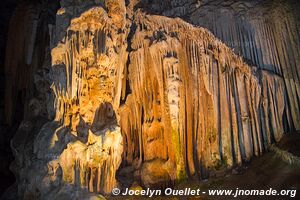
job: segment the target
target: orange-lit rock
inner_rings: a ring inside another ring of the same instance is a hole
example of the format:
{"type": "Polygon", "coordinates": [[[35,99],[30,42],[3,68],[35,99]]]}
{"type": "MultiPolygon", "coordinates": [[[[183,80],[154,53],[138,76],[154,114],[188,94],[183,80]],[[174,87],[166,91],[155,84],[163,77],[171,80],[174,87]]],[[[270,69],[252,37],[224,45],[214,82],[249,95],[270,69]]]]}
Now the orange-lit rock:
{"type": "MultiPolygon", "coordinates": [[[[288,127],[294,126],[290,116],[294,112],[288,104],[288,94],[283,77],[275,73],[246,64],[243,59],[206,29],[194,26],[180,19],[148,14],[139,9],[134,9],[138,2],[130,1],[127,6],[124,1],[71,1],[63,0],[56,16],[56,25],[49,26],[50,38],[51,63],[44,62],[47,67],[43,75],[36,76],[36,85],[46,80],[51,91],[39,91],[50,95],[45,104],[51,108],[44,112],[50,115],[51,110],[54,116],[39,122],[36,118],[24,120],[12,143],[12,148],[17,159],[13,167],[19,179],[26,181],[19,183],[20,195],[37,196],[44,199],[53,199],[58,198],[71,199],[90,195],[95,197],[98,193],[109,194],[114,187],[126,185],[138,184],[145,187],[165,187],[186,178],[207,178],[212,171],[237,165],[263,153],[271,143],[279,140],[288,127]],[[27,139],[22,140],[25,134],[27,139]]],[[[43,109],[38,100],[31,100],[36,116],[40,116],[43,109]]]]}

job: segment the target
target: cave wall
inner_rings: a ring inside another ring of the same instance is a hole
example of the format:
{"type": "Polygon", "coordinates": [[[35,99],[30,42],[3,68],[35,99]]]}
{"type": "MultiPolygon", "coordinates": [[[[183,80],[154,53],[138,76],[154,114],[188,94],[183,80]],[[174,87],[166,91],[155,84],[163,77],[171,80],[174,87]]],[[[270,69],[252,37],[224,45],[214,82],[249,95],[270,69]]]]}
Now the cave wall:
{"type": "MultiPolygon", "coordinates": [[[[210,1],[165,1],[97,1],[63,0],[54,18],[49,18],[58,7],[54,4],[33,2],[19,5],[11,24],[6,58],[7,78],[7,122],[12,122],[18,92],[23,90],[24,118],[10,145],[16,158],[11,167],[18,180],[18,195],[28,198],[52,199],[62,197],[70,199],[94,195],[98,193],[107,194],[116,186],[131,186],[134,182],[147,187],[162,187],[187,178],[207,178],[217,170],[234,166],[250,160],[254,156],[261,155],[271,143],[279,141],[283,133],[299,127],[297,67],[297,45],[295,31],[286,32],[265,22],[250,29],[252,21],[236,17],[225,26],[221,16],[226,16],[223,20],[242,7],[222,4],[211,5],[210,1]],[[217,15],[218,10],[209,7],[228,10],[216,19],[210,16],[217,15]],[[285,74],[283,70],[294,70],[292,77],[285,74]],[[276,34],[288,34],[283,41],[276,34]],[[232,50],[229,45],[244,44],[232,50]],[[269,31],[279,31],[268,36],[269,31]],[[289,59],[290,65],[282,65],[289,59]],[[194,25],[202,25],[210,30],[194,25]],[[266,35],[257,33],[262,30],[266,35]],[[172,9],[164,7],[170,5],[172,9]],[[26,45],[20,48],[21,43],[26,45]],[[23,33],[24,26],[27,31],[23,33]]],[[[296,24],[297,18],[287,13],[283,19],[296,24]]],[[[258,7],[267,9],[269,5],[258,7]]]]}
{"type": "Polygon", "coordinates": [[[230,47],[233,48],[235,53],[243,57],[246,62],[251,65],[255,65],[261,69],[264,69],[284,77],[285,86],[287,91],[288,98],[288,102],[291,108],[290,119],[290,130],[298,130],[299,126],[300,116],[299,112],[300,108],[299,93],[299,68],[300,58],[298,50],[300,46],[299,39],[299,21],[300,17],[299,13],[300,5],[299,1],[293,0],[242,1],[237,0],[221,1],[204,0],[202,1],[197,0],[193,1],[148,1],[141,1],[141,6],[147,12],[172,17],[179,17],[195,25],[207,28],[217,37],[230,47]]]}
{"type": "Polygon", "coordinates": [[[5,52],[7,40],[7,34],[9,26],[9,22],[12,15],[17,5],[17,0],[11,0],[9,1],[2,1],[0,8],[0,31],[1,29],[0,36],[0,164],[0,176],[2,177],[0,181],[0,194],[2,194],[10,185],[14,183],[15,179],[13,174],[9,169],[9,165],[13,160],[13,156],[11,152],[9,144],[13,134],[18,126],[17,122],[13,128],[7,126],[4,122],[4,116],[5,104],[4,100],[5,94],[5,69],[4,65],[5,59],[5,52]]]}
{"type": "Polygon", "coordinates": [[[162,17],[137,14],[136,18],[136,29],[131,47],[133,51],[129,54],[128,78],[131,91],[122,109],[120,123],[128,146],[125,158],[129,166],[135,164],[134,160],[138,158],[138,163],[144,163],[141,167],[141,178],[144,185],[151,186],[151,181],[156,182],[162,177],[150,177],[161,164],[168,174],[170,180],[196,176],[200,178],[207,178],[210,172],[224,166],[232,166],[251,159],[254,155],[258,156],[265,150],[269,144],[280,139],[284,130],[285,119],[289,113],[285,88],[282,77],[246,64],[218,39],[205,29],[193,27],[178,19],[171,19],[162,17]],[[138,150],[138,156],[133,154],[138,150]],[[144,88],[143,92],[139,88],[144,88]]]}
{"type": "Polygon", "coordinates": [[[299,93],[299,68],[300,58],[298,50],[300,46],[299,39],[299,11],[300,5],[299,1],[267,1],[258,6],[254,2],[247,7],[236,9],[230,12],[214,11],[206,13],[196,12],[191,18],[192,21],[211,30],[215,35],[234,49],[239,54],[260,68],[267,70],[284,77],[285,86],[287,91],[288,100],[291,110],[291,125],[290,129],[300,129],[299,125],[300,117],[299,112],[300,108],[299,93]],[[199,20],[199,15],[205,16],[199,20]],[[202,21],[207,24],[200,23],[196,21],[202,21]],[[247,10],[243,14],[243,9],[247,10]],[[240,16],[238,19],[234,16],[240,16]],[[212,18],[212,22],[208,21],[212,18]]]}
{"type": "MultiPolygon", "coordinates": [[[[47,81],[40,81],[38,86],[34,84],[34,76],[38,77],[37,72],[43,74],[42,66],[50,57],[48,24],[54,23],[55,19],[56,11],[58,5],[56,1],[45,1],[23,0],[21,1],[5,1],[1,2],[1,64],[0,113],[0,131],[1,135],[0,139],[1,145],[1,196],[4,191],[2,190],[9,188],[2,196],[5,200],[6,196],[18,194],[13,190],[18,187],[14,183],[16,180],[12,173],[14,166],[9,166],[14,159],[11,147],[11,141],[25,117],[32,120],[34,119],[39,130],[39,122],[44,123],[44,118],[48,118],[47,110],[44,107],[46,100],[46,91],[50,90],[47,81]],[[41,110],[42,115],[36,116],[36,110],[41,110]],[[37,102],[36,106],[32,108],[33,102],[37,102]]],[[[32,139],[29,134],[24,134],[21,140],[32,139]]]]}
{"type": "Polygon", "coordinates": [[[58,1],[40,1],[22,0],[19,3],[11,19],[8,32],[7,45],[5,57],[5,112],[4,123],[11,126],[16,120],[31,117],[25,115],[30,115],[29,100],[33,97],[39,98],[37,94],[38,88],[34,88],[34,74],[39,70],[42,69],[44,62],[47,62],[47,55],[49,58],[50,53],[49,46],[49,34],[48,25],[53,24],[55,20],[56,11],[58,6],[58,1]]]}

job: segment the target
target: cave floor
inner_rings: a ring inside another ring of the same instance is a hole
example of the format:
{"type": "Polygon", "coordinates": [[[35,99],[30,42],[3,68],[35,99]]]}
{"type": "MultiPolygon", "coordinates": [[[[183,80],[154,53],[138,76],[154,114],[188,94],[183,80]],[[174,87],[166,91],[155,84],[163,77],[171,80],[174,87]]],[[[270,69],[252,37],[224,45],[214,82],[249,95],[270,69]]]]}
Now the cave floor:
{"type": "MultiPolygon", "coordinates": [[[[293,190],[297,189],[297,193],[300,193],[300,166],[295,164],[291,165],[280,158],[273,152],[267,152],[262,156],[254,158],[249,164],[244,165],[239,173],[231,174],[233,173],[227,173],[217,178],[212,178],[207,181],[187,181],[181,183],[174,188],[179,189],[186,189],[184,188],[199,189],[202,191],[206,191],[209,189],[230,189],[235,190],[236,188],[243,189],[253,189],[260,190],[264,189],[267,190],[271,188],[279,190],[293,190]]],[[[252,197],[242,196],[235,198],[231,196],[210,196],[188,197],[157,197],[153,199],[201,199],[205,200],[222,199],[260,199],[264,200],[267,199],[277,200],[288,199],[300,199],[300,194],[298,194],[294,198],[287,196],[268,196],[270,197],[262,196],[261,197],[255,196],[252,197]]],[[[299,158],[300,154],[300,132],[293,134],[288,134],[284,136],[277,146],[281,149],[291,153],[299,158]]],[[[107,199],[147,199],[135,196],[133,197],[111,197],[107,199]]]]}

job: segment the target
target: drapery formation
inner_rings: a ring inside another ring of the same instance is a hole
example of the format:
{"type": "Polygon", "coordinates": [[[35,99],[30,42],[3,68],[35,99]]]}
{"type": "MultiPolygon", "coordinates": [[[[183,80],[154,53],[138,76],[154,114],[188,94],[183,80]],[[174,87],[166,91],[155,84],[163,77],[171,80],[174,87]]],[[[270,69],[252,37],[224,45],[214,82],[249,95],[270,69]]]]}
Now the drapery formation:
{"type": "MultiPolygon", "coordinates": [[[[197,27],[180,19],[148,14],[139,9],[136,1],[108,1],[62,1],[56,16],[56,25],[48,25],[50,43],[44,48],[51,48],[51,53],[43,64],[42,72],[36,73],[32,83],[37,90],[36,94],[45,94],[29,102],[34,111],[34,116],[25,119],[12,142],[12,148],[17,159],[15,163],[15,171],[20,180],[27,180],[19,184],[20,193],[28,195],[39,195],[51,199],[68,194],[71,200],[77,194],[69,191],[81,191],[85,195],[96,193],[110,193],[113,188],[135,182],[147,187],[164,187],[172,182],[190,177],[207,178],[213,171],[237,165],[263,153],[271,143],[277,142],[285,131],[299,127],[298,90],[296,65],[282,65],[290,60],[297,64],[296,48],[287,49],[273,33],[271,27],[255,28],[255,31],[262,31],[261,38],[253,38],[244,23],[240,28],[235,29],[228,25],[229,30],[220,22],[207,22],[216,26],[212,31],[228,42],[229,38],[239,39],[243,42],[252,41],[249,48],[244,46],[234,51],[205,28],[197,27]],[[261,51],[251,49],[252,44],[261,44],[261,51]],[[285,75],[284,70],[296,70],[290,77],[285,75]],[[262,64],[269,61],[275,63],[273,67],[262,64]],[[40,116],[49,117],[41,121],[40,116]],[[24,135],[31,139],[22,140],[24,135]]],[[[294,35],[292,31],[287,33],[286,39],[294,35]]]]}

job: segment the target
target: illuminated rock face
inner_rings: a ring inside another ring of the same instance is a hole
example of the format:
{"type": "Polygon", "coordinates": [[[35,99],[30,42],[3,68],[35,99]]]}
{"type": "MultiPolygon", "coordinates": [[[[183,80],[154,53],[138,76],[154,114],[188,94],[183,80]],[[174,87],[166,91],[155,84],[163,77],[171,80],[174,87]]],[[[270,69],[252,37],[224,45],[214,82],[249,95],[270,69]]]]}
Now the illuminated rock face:
{"type": "Polygon", "coordinates": [[[300,89],[299,70],[300,57],[298,49],[300,48],[298,27],[300,26],[300,17],[299,13],[300,5],[298,0],[268,0],[262,1],[218,0],[175,0],[165,1],[155,0],[151,1],[147,0],[142,0],[144,9],[148,12],[166,16],[183,18],[190,23],[209,29],[216,37],[222,40],[225,44],[234,49],[235,53],[244,57],[246,62],[251,63],[261,69],[270,71],[283,77],[290,109],[289,124],[291,129],[300,130],[300,105],[299,101],[300,89]]]}
{"type": "Polygon", "coordinates": [[[30,103],[34,116],[24,120],[12,143],[12,148],[17,159],[12,167],[19,178],[19,193],[28,198],[35,197],[45,199],[70,199],[93,196],[97,193],[108,194],[114,187],[129,186],[135,181],[146,187],[163,187],[176,181],[190,177],[207,178],[212,171],[249,161],[255,155],[259,155],[273,142],[279,140],[284,132],[294,124],[291,119],[291,112],[299,113],[289,106],[285,82],[283,77],[271,71],[248,65],[229,48],[206,29],[193,26],[180,19],[146,14],[139,10],[134,10],[135,1],[131,1],[126,6],[124,1],[61,1],[61,7],[57,12],[55,25],[49,26],[51,57],[45,59],[43,73],[36,74],[34,82],[39,94],[44,94],[40,101],[33,99],[30,103]],[[42,121],[38,118],[45,113],[50,117],[42,121]]]}
{"type": "MultiPolygon", "coordinates": [[[[210,169],[218,168],[220,165],[231,166],[250,159],[254,155],[260,155],[272,141],[278,141],[284,131],[282,119],[286,118],[288,109],[286,101],[284,82],[279,76],[247,65],[227,47],[206,30],[201,28],[196,28],[178,19],[172,19],[159,16],[152,16],[137,14],[135,21],[137,28],[132,39],[131,47],[133,51],[129,54],[128,78],[131,91],[126,100],[125,105],[121,106],[120,123],[124,139],[125,153],[124,158],[127,165],[134,165],[138,171],[140,166],[143,172],[145,163],[148,166],[157,162],[163,160],[162,168],[167,170],[171,180],[183,178],[187,175],[207,178],[210,169]]],[[[146,179],[143,184],[148,184],[146,179]]]]}

